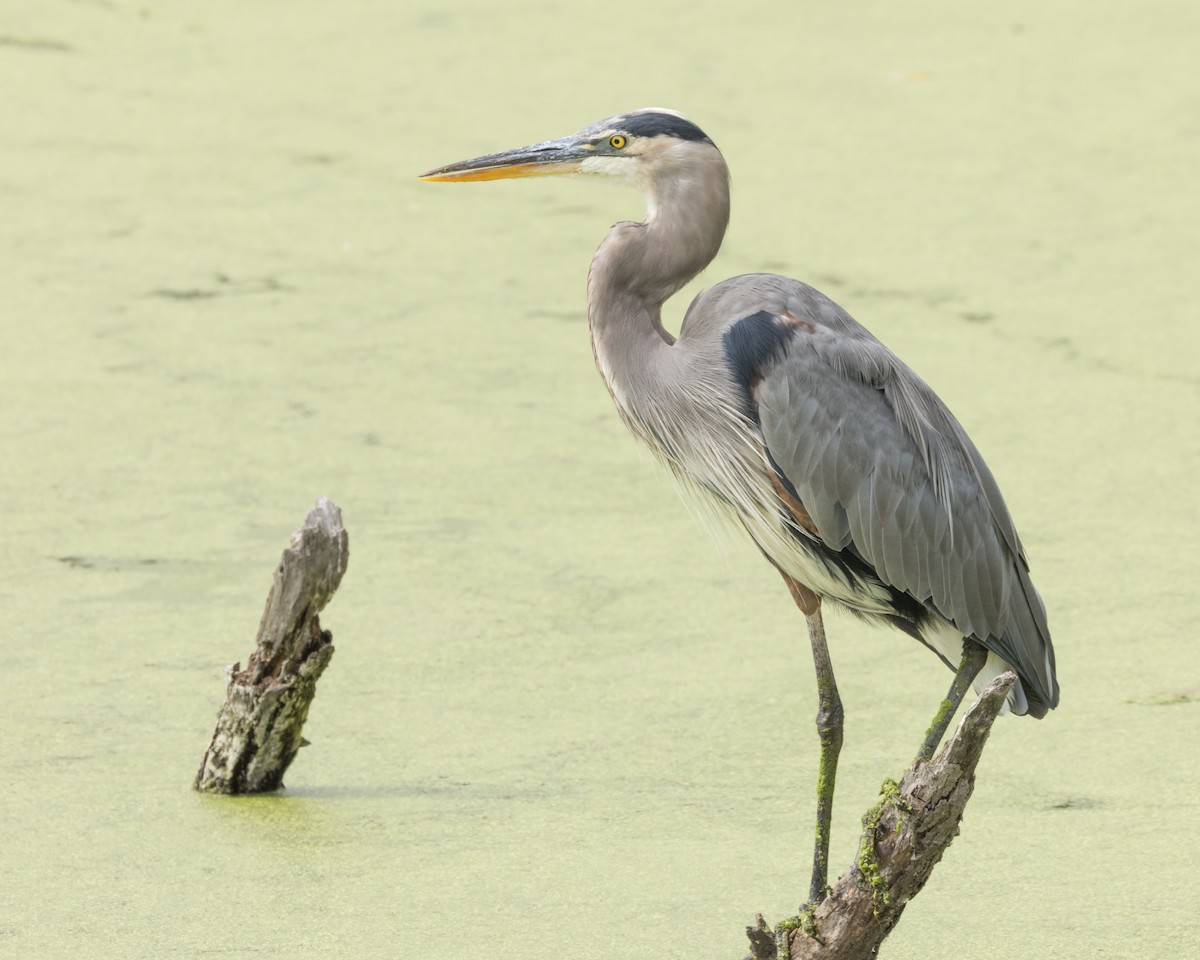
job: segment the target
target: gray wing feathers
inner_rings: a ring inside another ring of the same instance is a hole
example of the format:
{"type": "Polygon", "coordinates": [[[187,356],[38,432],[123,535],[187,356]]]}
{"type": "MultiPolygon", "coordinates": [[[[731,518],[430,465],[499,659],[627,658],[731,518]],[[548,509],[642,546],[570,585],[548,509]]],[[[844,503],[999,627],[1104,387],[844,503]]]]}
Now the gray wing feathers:
{"type": "MultiPolygon", "coordinates": [[[[1044,607],[1029,578],[1024,553],[993,476],[960,425],[925,383],[844,313],[836,324],[798,330],[784,357],[766,373],[754,391],[764,438],[771,455],[796,489],[826,545],[840,551],[853,545],[885,582],[932,606],[966,635],[977,637],[1018,669],[1049,705],[1058,701],[1044,607]]],[[[798,314],[792,299],[788,312],[798,314]]]]}

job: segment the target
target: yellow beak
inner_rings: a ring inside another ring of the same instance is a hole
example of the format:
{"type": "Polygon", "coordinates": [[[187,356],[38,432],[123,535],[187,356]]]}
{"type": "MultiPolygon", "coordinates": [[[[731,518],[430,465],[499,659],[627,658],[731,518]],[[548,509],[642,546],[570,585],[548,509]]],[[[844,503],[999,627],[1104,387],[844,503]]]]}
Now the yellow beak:
{"type": "Polygon", "coordinates": [[[565,174],[578,172],[581,162],[592,154],[592,144],[581,142],[577,137],[567,137],[453,163],[420,175],[419,179],[434,182],[466,182],[565,174]]]}

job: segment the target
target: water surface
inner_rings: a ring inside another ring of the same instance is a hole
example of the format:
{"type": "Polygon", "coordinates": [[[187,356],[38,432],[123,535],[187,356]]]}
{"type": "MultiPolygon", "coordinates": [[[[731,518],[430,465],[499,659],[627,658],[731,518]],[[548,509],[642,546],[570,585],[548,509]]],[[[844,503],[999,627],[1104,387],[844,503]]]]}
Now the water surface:
{"type": "MultiPolygon", "coordinates": [[[[0,773],[6,829],[0,953],[22,957],[482,957],[735,958],[755,910],[777,919],[793,911],[807,886],[816,705],[803,625],[776,578],[744,544],[717,548],[617,421],[591,363],[582,290],[590,253],[611,221],[641,214],[639,198],[589,183],[542,181],[455,187],[418,184],[414,175],[439,163],[569,132],[600,116],[651,103],[687,110],[724,149],[734,173],[734,217],[722,256],[670,309],[675,323],[694,290],[730,274],[765,268],[804,277],[835,297],[931,381],[964,422],[1001,481],[1050,609],[1063,685],[1063,706],[1047,720],[998,724],[961,835],[886,947],[890,958],[1186,956],[1198,950],[1195,869],[1185,830],[1200,814],[1194,747],[1200,728],[1195,581],[1198,504],[1196,325],[1197,8],[1188,4],[854,5],[545,4],[109,3],[15,4],[0,16],[0,255],[0,451],[6,514],[0,585],[7,631],[0,773]],[[317,494],[341,503],[351,539],[351,569],[324,619],[337,643],[284,794],[240,801],[199,797],[189,789],[222,696],[222,666],[248,655],[277,555],[317,494]]],[[[916,643],[837,617],[829,632],[848,717],[834,833],[834,867],[852,861],[859,818],[883,778],[904,769],[949,678],[916,643]]]]}

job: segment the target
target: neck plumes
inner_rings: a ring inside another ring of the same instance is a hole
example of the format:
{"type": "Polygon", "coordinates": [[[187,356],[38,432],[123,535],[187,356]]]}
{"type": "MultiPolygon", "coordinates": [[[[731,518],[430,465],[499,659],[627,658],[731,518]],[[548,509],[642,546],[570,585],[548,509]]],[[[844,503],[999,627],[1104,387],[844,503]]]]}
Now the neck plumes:
{"type": "Polygon", "coordinates": [[[598,368],[622,411],[628,412],[631,398],[650,396],[660,379],[656,372],[675,340],[661,324],[661,305],[709,264],[718,251],[729,219],[728,169],[718,151],[707,144],[699,157],[694,144],[685,169],[668,166],[642,184],[648,200],[648,215],[643,223],[621,222],[614,226],[599,247],[591,265],[588,283],[589,324],[598,368]]]}

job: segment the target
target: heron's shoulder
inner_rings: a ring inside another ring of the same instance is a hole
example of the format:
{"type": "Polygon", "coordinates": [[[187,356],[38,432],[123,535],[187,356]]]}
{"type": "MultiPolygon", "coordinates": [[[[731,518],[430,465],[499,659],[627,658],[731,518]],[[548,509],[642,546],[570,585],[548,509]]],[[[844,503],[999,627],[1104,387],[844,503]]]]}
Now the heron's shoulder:
{"type": "Polygon", "coordinates": [[[684,320],[684,330],[692,329],[698,332],[723,333],[744,318],[763,312],[781,316],[790,316],[804,323],[830,331],[859,337],[867,333],[843,307],[814,287],[799,280],[774,274],[755,273],[736,276],[720,282],[696,297],[689,308],[684,320]]]}
{"type": "Polygon", "coordinates": [[[680,343],[701,353],[719,349],[744,390],[768,376],[786,358],[807,367],[807,376],[818,378],[829,376],[845,377],[878,387],[897,374],[904,375],[908,372],[895,356],[836,302],[805,282],[773,274],[757,273],[730,278],[701,293],[690,306],[681,328],[680,343]]]}
{"type": "Polygon", "coordinates": [[[750,404],[752,419],[762,419],[765,432],[795,427],[798,397],[807,395],[838,408],[840,417],[854,420],[865,436],[886,428],[917,452],[932,480],[936,499],[944,506],[949,503],[953,477],[969,478],[971,487],[979,488],[1012,555],[1023,558],[1023,549],[995,481],[981,455],[948,407],[922,378],[833,300],[801,281],[770,274],[749,274],[727,280],[698,297],[688,314],[719,336],[727,367],[750,404]],[[774,396],[791,398],[770,413],[757,409],[763,390],[774,396]]]}

